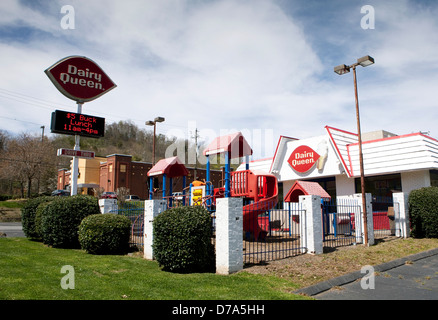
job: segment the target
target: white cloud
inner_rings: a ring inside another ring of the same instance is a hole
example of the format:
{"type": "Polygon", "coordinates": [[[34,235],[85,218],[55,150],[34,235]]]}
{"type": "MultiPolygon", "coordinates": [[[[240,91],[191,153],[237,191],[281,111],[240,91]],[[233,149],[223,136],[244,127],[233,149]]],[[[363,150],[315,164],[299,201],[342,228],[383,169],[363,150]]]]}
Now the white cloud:
{"type": "MultiPolygon", "coordinates": [[[[351,63],[361,56],[370,53],[376,60],[376,64],[365,69],[358,68],[359,93],[363,130],[386,129],[400,134],[418,130],[430,130],[433,136],[438,137],[434,122],[438,115],[434,94],[436,80],[438,44],[432,40],[438,29],[436,19],[437,5],[422,6],[412,1],[369,1],[376,11],[376,30],[360,29],[360,4],[343,5],[343,1],[333,1],[317,8],[316,2],[296,1],[230,0],[196,1],[183,0],[175,1],[111,1],[95,0],[88,2],[74,0],[68,1],[75,9],[75,30],[63,30],[60,26],[62,1],[50,1],[44,8],[24,5],[18,1],[0,1],[0,28],[17,27],[17,40],[0,38],[0,67],[3,75],[0,79],[0,88],[59,103],[62,109],[76,110],[75,103],[64,98],[53,86],[42,71],[63,57],[74,54],[85,55],[95,60],[118,85],[116,89],[84,106],[84,113],[104,115],[108,122],[131,119],[140,126],[155,116],[164,116],[167,120],[157,128],[162,133],[179,131],[186,133],[189,121],[196,121],[198,128],[209,133],[233,129],[256,133],[272,130],[275,141],[280,134],[302,138],[322,134],[325,124],[356,131],[352,74],[338,77],[332,70],[334,64],[351,63]],[[19,28],[28,28],[31,32],[24,41],[19,28]],[[299,3],[297,11],[284,9],[292,8],[299,3]],[[402,115],[411,114],[414,109],[417,117],[402,115]]],[[[3,114],[49,125],[51,104],[46,104],[46,109],[3,98],[0,89],[0,108],[3,114]]],[[[25,124],[0,118],[0,128],[20,132],[25,124]]]]}

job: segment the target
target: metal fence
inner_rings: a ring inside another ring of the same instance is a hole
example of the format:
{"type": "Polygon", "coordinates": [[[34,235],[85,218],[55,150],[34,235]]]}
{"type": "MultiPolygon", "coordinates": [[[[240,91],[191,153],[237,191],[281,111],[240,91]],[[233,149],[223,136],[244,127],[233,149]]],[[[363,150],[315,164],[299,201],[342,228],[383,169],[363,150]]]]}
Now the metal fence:
{"type": "MultiPolygon", "coordinates": [[[[284,209],[274,209],[275,203],[269,203],[261,201],[256,203],[246,203],[243,207],[243,222],[244,226],[243,235],[243,260],[246,265],[256,264],[294,256],[307,252],[306,244],[302,242],[302,235],[306,230],[304,215],[306,211],[297,203],[284,203],[284,209]]],[[[323,223],[323,244],[325,249],[351,245],[363,242],[362,235],[361,206],[357,199],[349,199],[340,198],[321,202],[321,211],[323,223]]],[[[385,198],[373,197],[372,203],[373,209],[373,217],[374,237],[377,238],[395,234],[394,216],[398,211],[398,203],[394,203],[391,198],[385,198]]],[[[144,201],[120,203],[117,213],[128,217],[131,221],[130,246],[143,247],[144,219],[144,201]]],[[[211,242],[215,243],[215,213],[212,211],[213,229],[213,238],[211,242]]]]}
{"type": "Polygon", "coordinates": [[[324,248],[331,248],[351,245],[362,242],[362,238],[360,232],[356,233],[356,227],[361,225],[360,217],[361,207],[355,199],[345,199],[339,198],[335,200],[334,199],[322,201],[323,234],[324,248]]]}
{"type": "Polygon", "coordinates": [[[300,254],[306,251],[305,245],[301,243],[301,235],[304,229],[303,223],[299,223],[304,220],[304,216],[305,212],[298,203],[294,203],[286,204],[286,209],[266,209],[273,207],[274,203],[257,203],[253,204],[248,204],[243,207],[244,240],[243,247],[243,255],[244,265],[256,264],[274,260],[282,259],[300,254]]]}
{"type": "Polygon", "coordinates": [[[399,217],[397,217],[399,210],[399,203],[393,201],[393,197],[385,197],[373,196],[372,199],[373,221],[374,235],[375,238],[381,238],[394,235],[396,234],[395,219],[399,217]]]}
{"type": "Polygon", "coordinates": [[[143,232],[144,234],[144,201],[133,201],[131,202],[119,203],[119,208],[116,213],[120,215],[127,216],[131,220],[130,243],[130,247],[136,247],[141,248],[144,244],[143,232]]]}

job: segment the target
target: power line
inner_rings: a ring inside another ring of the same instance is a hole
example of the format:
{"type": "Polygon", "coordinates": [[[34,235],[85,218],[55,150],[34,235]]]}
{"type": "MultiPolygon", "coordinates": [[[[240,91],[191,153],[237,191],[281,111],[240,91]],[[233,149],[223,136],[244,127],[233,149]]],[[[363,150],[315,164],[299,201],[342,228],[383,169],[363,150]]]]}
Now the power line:
{"type": "Polygon", "coordinates": [[[39,126],[43,126],[41,124],[33,122],[22,120],[17,119],[15,118],[11,118],[3,116],[0,116],[0,118],[4,118],[5,119],[17,121],[22,122],[34,124],[39,126]]]}
{"type": "MultiPolygon", "coordinates": [[[[39,98],[13,91],[2,88],[0,88],[0,97],[24,104],[31,105],[40,108],[53,111],[54,109],[53,105],[60,106],[71,109],[73,106],[62,103],[47,100],[39,98]]],[[[143,120],[136,118],[125,117],[120,115],[112,114],[104,112],[93,110],[93,108],[88,108],[98,115],[110,116],[106,120],[117,122],[121,120],[132,121],[140,124],[144,124],[145,120],[143,120]]],[[[179,125],[170,123],[166,123],[162,125],[169,127],[173,127],[186,128],[186,126],[179,125]]],[[[20,120],[13,118],[1,117],[6,119],[36,124],[30,121],[20,120]]]]}
{"type": "Polygon", "coordinates": [[[63,105],[67,107],[68,107],[68,105],[61,103],[38,98],[24,94],[16,92],[2,88],[0,88],[0,94],[9,95],[9,96],[16,97],[21,99],[32,100],[30,101],[35,100],[36,103],[38,103],[46,105],[54,105],[52,104],[59,105],[63,105]]]}

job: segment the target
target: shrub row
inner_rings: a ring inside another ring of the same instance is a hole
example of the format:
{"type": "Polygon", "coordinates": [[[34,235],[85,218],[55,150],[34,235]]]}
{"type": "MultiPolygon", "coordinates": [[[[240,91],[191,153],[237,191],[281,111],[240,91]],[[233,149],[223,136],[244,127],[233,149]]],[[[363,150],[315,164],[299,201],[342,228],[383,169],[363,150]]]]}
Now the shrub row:
{"type": "MultiPolygon", "coordinates": [[[[29,200],[22,210],[23,228],[27,237],[41,240],[48,245],[60,248],[81,248],[92,254],[122,254],[128,252],[131,223],[129,218],[124,216],[111,214],[100,214],[98,203],[96,198],[88,196],[75,196],[73,197],[45,197],[29,200]]],[[[215,263],[214,247],[211,242],[212,234],[212,220],[207,210],[202,207],[178,207],[164,212],[154,219],[154,239],[153,248],[155,257],[160,266],[166,271],[179,272],[205,272],[214,271],[215,263]]]]}
{"type": "Polygon", "coordinates": [[[438,187],[426,187],[411,191],[409,195],[409,213],[411,225],[411,236],[418,238],[438,238],[438,187]]]}
{"type": "Polygon", "coordinates": [[[38,206],[42,203],[46,203],[54,200],[54,197],[40,197],[38,198],[29,199],[24,205],[21,210],[22,217],[22,225],[23,231],[26,236],[31,239],[41,239],[40,234],[36,230],[35,221],[36,213],[38,206]]]}
{"type": "Polygon", "coordinates": [[[82,248],[90,253],[99,254],[125,253],[129,245],[130,219],[126,217],[112,214],[101,215],[97,199],[90,196],[79,195],[72,197],[42,197],[29,200],[22,209],[22,222],[25,235],[29,238],[36,240],[40,240],[45,244],[59,248],[82,248]]]}

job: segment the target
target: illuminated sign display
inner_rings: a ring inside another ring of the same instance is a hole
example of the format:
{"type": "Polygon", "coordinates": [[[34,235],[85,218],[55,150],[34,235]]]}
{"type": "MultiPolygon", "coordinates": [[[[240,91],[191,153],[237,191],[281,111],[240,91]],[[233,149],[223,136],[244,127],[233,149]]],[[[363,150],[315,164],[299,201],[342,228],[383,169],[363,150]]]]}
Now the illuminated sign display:
{"type": "Polygon", "coordinates": [[[90,101],[97,98],[116,87],[115,84],[95,62],[88,58],[79,56],[71,56],[60,60],[45,71],[46,74],[59,91],[69,98],[81,103],[90,101]]]}
{"type": "Polygon", "coordinates": [[[77,135],[96,138],[103,137],[105,128],[105,120],[106,119],[89,115],[74,113],[57,110],[52,113],[51,130],[52,133],[56,133],[73,135],[77,135]]]}
{"type": "Polygon", "coordinates": [[[302,173],[309,171],[313,167],[320,157],[320,155],[310,147],[304,145],[296,148],[292,153],[288,160],[288,162],[295,171],[302,173]]]}

